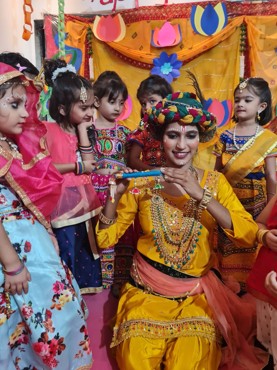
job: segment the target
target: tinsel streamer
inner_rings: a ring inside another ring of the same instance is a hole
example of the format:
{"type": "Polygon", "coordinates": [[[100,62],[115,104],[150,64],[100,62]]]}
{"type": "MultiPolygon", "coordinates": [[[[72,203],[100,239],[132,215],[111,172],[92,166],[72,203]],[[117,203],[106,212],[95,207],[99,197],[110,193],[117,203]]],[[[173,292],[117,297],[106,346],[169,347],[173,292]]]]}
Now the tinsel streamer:
{"type": "Polygon", "coordinates": [[[243,23],[240,27],[241,32],[240,35],[240,76],[239,76],[242,81],[245,77],[245,59],[246,41],[246,36],[247,38],[246,31],[246,25],[243,23]]]}
{"type": "Polygon", "coordinates": [[[23,5],[24,17],[24,21],[22,38],[27,41],[29,40],[32,33],[32,28],[31,15],[33,11],[31,0],[24,0],[23,5]]]}
{"type": "Polygon", "coordinates": [[[59,56],[60,58],[64,58],[65,56],[65,42],[64,44],[65,38],[65,28],[64,9],[64,0],[58,0],[58,38],[59,56]]]}

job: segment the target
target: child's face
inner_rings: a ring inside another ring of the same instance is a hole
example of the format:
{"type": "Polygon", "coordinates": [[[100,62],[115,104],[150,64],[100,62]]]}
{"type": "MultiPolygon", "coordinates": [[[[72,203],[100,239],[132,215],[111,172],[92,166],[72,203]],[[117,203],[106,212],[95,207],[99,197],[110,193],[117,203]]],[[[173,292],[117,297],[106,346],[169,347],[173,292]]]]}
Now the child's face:
{"type": "Polygon", "coordinates": [[[245,88],[241,90],[238,89],[235,93],[234,100],[234,111],[235,115],[238,119],[239,122],[244,122],[248,120],[253,121],[255,121],[257,113],[257,112],[261,113],[266,107],[267,105],[265,102],[261,103],[260,100],[259,96],[256,95],[247,88],[245,88]]]}
{"type": "Polygon", "coordinates": [[[8,135],[16,135],[21,133],[23,129],[23,125],[26,119],[29,115],[25,108],[26,100],[26,91],[24,85],[19,85],[17,86],[12,86],[8,89],[7,89],[5,94],[0,100],[0,131],[3,136],[8,135]]]}
{"type": "Polygon", "coordinates": [[[143,114],[145,114],[147,110],[148,109],[153,107],[154,106],[163,99],[161,95],[155,94],[151,94],[143,96],[140,100],[141,108],[142,115],[143,114]]]}
{"type": "Polygon", "coordinates": [[[119,117],[123,110],[125,101],[121,93],[115,99],[109,100],[108,97],[104,96],[101,100],[97,100],[97,98],[96,97],[95,106],[96,106],[98,111],[106,120],[111,122],[115,122],[118,117],[119,117]]]}
{"type": "Polygon", "coordinates": [[[75,125],[77,125],[83,122],[93,122],[94,104],[94,95],[92,91],[91,90],[87,90],[87,99],[85,103],[84,104],[81,100],[73,104],[72,105],[69,118],[70,122],[70,124],[75,125]]]}

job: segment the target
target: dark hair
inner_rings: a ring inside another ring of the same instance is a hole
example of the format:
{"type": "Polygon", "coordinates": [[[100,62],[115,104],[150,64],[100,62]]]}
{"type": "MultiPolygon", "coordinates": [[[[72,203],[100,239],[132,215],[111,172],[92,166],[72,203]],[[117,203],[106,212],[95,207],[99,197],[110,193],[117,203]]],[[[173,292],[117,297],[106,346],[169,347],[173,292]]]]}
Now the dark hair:
{"type": "MultiPolygon", "coordinates": [[[[256,77],[252,77],[254,78],[249,78],[241,82],[237,86],[234,91],[234,96],[237,91],[246,88],[255,95],[259,97],[261,103],[266,102],[267,104],[266,108],[259,114],[260,118],[257,122],[260,126],[263,126],[272,120],[272,97],[270,89],[268,83],[262,78],[256,77]]],[[[235,122],[239,122],[235,114],[232,118],[235,122]]]]}
{"type": "Polygon", "coordinates": [[[93,88],[94,94],[100,101],[103,97],[107,97],[109,102],[110,101],[117,98],[121,93],[124,100],[124,101],[127,100],[128,96],[128,92],[127,87],[123,81],[117,73],[113,71],[106,71],[102,73],[101,73],[95,82],[94,81],[93,88]]]}
{"type": "Polygon", "coordinates": [[[87,90],[92,90],[92,84],[88,80],[83,77],[78,75],[74,72],[70,70],[61,70],[53,79],[53,75],[56,70],[60,68],[67,68],[69,65],[64,60],[60,59],[50,59],[44,61],[44,68],[45,84],[52,88],[51,96],[49,102],[49,111],[50,115],[57,123],[61,123],[66,125],[70,125],[69,117],[72,105],[80,100],[80,91],[83,86],[87,90]],[[60,107],[63,106],[65,113],[65,115],[60,114],[60,107]]]}
{"type": "Polygon", "coordinates": [[[137,99],[140,100],[147,95],[156,94],[164,98],[169,94],[172,94],[173,90],[171,86],[165,79],[158,75],[151,75],[151,76],[142,81],[137,91],[137,99]]]}
{"type": "Polygon", "coordinates": [[[29,74],[35,77],[39,74],[39,70],[26,58],[21,55],[20,53],[12,52],[4,52],[0,54],[0,62],[3,63],[7,64],[13,67],[19,71],[19,67],[26,67],[20,71],[24,74],[28,73],[29,74]]]}

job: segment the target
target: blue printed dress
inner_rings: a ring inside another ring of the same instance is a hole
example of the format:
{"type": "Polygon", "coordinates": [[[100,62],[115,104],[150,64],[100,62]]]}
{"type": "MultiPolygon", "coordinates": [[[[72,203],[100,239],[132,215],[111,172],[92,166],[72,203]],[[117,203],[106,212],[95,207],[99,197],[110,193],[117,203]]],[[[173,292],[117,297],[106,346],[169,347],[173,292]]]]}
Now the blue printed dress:
{"type": "Polygon", "coordinates": [[[12,244],[19,256],[23,260],[31,275],[28,293],[13,296],[4,291],[4,275],[0,267],[0,369],[11,370],[44,370],[48,369],[75,370],[79,369],[86,370],[91,369],[92,358],[88,333],[85,321],[85,306],[80,297],[79,289],[69,270],[64,267],[54,248],[50,236],[46,230],[20,202],[13,191],[4,181],[0,178],[0,212],[1,222],[12,244]]]}

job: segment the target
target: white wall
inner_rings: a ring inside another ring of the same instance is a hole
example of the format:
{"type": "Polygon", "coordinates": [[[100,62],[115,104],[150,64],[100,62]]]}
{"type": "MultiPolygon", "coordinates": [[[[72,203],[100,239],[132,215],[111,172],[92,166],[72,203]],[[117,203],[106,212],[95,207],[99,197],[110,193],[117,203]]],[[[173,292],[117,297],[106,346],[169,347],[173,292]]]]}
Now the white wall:
{"type": "MultiPolygon", "coordinates": [[[[22,35],[24,22],[23,5],[23,0],[0,0],[0,52],[7,51],[19,52],[33,63],[36,64],[35,38],[33,34],[28,42],[22,39],[22,35]]],[[[110,13],[113,7],[114,0],[64,0],[65,4],[65,13],[68,14],[94,14],[92,13],[105,14],[110,13]]],[[[31,16],[32,21],[39,19],[43,19],[45,13],[58,15],[58,0],[32,0],[33,12],[31,16]]],[[[135,0],[116,0],[117,10],[131,9],[135,7],[135,0]]],[[[138,0],[139,6],[149,6],[162,5],[166,2],[163,0],[138,0]]],[[[169,0],[168,4],[188,3],[205,0],[169,0]]]]}

